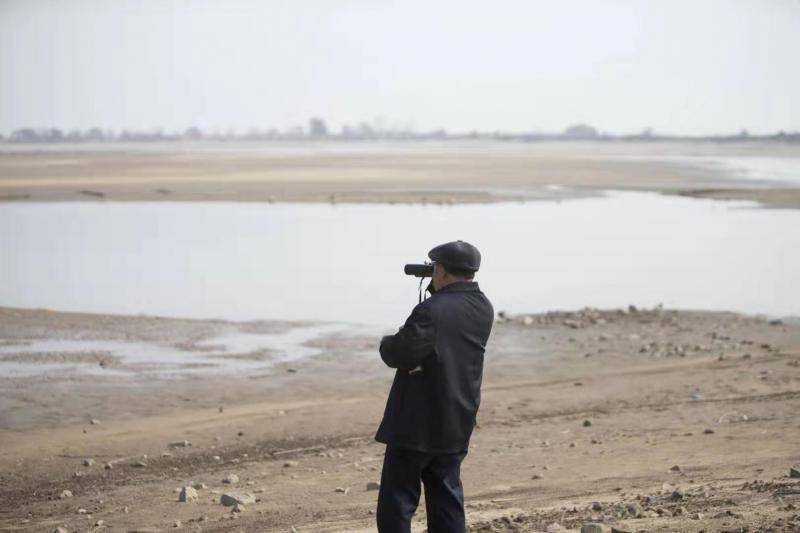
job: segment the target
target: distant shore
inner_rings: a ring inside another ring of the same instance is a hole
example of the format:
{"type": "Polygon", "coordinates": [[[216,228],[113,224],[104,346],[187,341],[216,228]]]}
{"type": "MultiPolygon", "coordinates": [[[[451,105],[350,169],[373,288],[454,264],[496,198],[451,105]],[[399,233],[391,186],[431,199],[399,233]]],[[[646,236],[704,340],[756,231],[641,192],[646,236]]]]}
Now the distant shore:
{"type": "Polygon", "coordinates": [[[389,143],[232,143],[207,143],[83,145],[4,145],[0,151],[0,202],[97,201],[210,201],[390,203],[477,203],[558,199],[594,195],[606,190],[636,190],[724,200],[752,200],[769,207],[800,208],[800,185],[729,177],[723,170],[691,164],[694,157],[800,158],[800,145],[750,142],[717,144],[701,143],[649,143],[555,142],[551,143],[443,142],[389,143]]]}

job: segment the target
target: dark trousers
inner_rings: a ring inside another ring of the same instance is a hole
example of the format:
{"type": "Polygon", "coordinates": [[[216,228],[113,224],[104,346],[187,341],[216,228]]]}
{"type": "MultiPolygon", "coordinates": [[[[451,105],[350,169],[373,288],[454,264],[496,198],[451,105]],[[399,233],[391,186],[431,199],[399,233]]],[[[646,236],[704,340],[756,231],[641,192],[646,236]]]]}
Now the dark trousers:
{"type": "Polygon", "coordinates": [[[460,465],[467,453],[466,451],[450,454],[432,454],[387,446],[383,464],[376,516],[379,533],[409,533],[411,521],[419,502],[420,494],[420,481],[424,484],[427,519],[429,533],[465,533],[465,524],[463,490],[460,478],[460,465]]]}

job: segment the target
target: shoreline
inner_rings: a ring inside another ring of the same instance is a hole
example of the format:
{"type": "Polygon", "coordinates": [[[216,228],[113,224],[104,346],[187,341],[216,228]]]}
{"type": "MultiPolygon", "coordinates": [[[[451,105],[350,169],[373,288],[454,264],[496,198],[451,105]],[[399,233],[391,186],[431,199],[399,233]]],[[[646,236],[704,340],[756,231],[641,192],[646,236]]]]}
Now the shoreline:
{"type": "Polygon", "coordinates": [[[767,207],[800,208],[800,184],[727,176],[725,169],[707,165],[707,158],[800,158],[800,146],[766,146],[758,143],[712,146],[689,143],[669,143],[657,146],[640,143],[608,146],[601,143],[556,143],[540,145],[498,146],[489,143],[460,146],[390,143],[392,149],[324,151],[308,147],[309,152],[271,151],[274,147],[257,145],[248,151],[240,147],[204,151],[201,146],[130,150],[99,149],[71,150],[67,147],[39,150],[23,147],[14,152],[0,152],[0,202],[97,201],[194,201],[354,203],[486,203],[504,201],[552,200],[595,195],[607,190],[627,190],[726,200],[736,199],[757,201],[767,207]]]}
{"type": "MultiPolygon", "coordinates": [[[[799,522],[800,480],[789,478],[789,467],[800,462],[796,413],[800,405],[800,322],[730,313],[631,308],[522,314],[498,319],[489,342],[478,423],[463,471],[470,532],[544,531],[554,523],[571,532],[590,520],[637,530],[694,532],[744,527],[789,531],[799,522]]],[[[376,356],[377,336],[341,333],[312,340],[322,351],[269,374],[208,376],[203,378],[142,380],[123,386],[90,376],[27,381],[1,388],[6,412],[0,438],[0,529],[18,531],[85,530],[100,520],[113,530],[173,529],[174,523],[204,531],[245,531],[364,532],[374,530],[375,491],[366,490],[366,484],[379,478],[383,447],[372,440],[393,374],[376,356]],[[221,492],[249,492],[257,499],[241,514],[218,503],[221,492]],[[178,503],[176,487],[199,484],[197,502],[178,503]],[[220,481],[233,472],[241,479],[233,487],[220,481]],[[9,426],[8,409],[21,419],[9,426]]],[[[218,328],[233,325],[276,331],[291,323],[209,321],[0,308],[0,339],[10,342],[37,338],[110,338],[175,343],[213,337],[218,328]]],[[[423,505],[412,530],[422,531],[423,505]]]]}

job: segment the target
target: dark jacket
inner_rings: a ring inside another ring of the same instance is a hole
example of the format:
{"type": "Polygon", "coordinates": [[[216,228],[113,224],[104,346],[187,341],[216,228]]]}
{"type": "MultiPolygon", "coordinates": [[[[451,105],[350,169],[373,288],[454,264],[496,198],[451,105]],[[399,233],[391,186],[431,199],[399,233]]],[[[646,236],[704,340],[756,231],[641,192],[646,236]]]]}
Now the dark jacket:
{"type": "Polygon", "coordinates": [[[399,447],[431,453],[452,453],[467,450],[479,405],[484,353],[493,323],[494,313],[492,305],[474,281],[464,281],[448,285],[414,308],[406,322],[396,334],[383,337],[380,346],[380,355],[388,366],[397,370],[387,402],[383,419],[375,437],[377,441],[399,447]]]}

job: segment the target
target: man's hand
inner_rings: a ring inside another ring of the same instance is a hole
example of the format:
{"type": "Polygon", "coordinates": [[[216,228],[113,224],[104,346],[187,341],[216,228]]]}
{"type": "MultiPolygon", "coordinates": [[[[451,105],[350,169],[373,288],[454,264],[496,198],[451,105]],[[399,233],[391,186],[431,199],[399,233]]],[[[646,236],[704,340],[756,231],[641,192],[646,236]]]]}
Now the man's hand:
{"type": "Polygon", "coordinates": [[[404,324],[396,334],[383,337],[380,346],[380,354],[387,367],[412,370],[419,366],[423,360],[434,353],[435,343],[435,332],[432,315],[424,302],[416,306],[404,324]]]}

